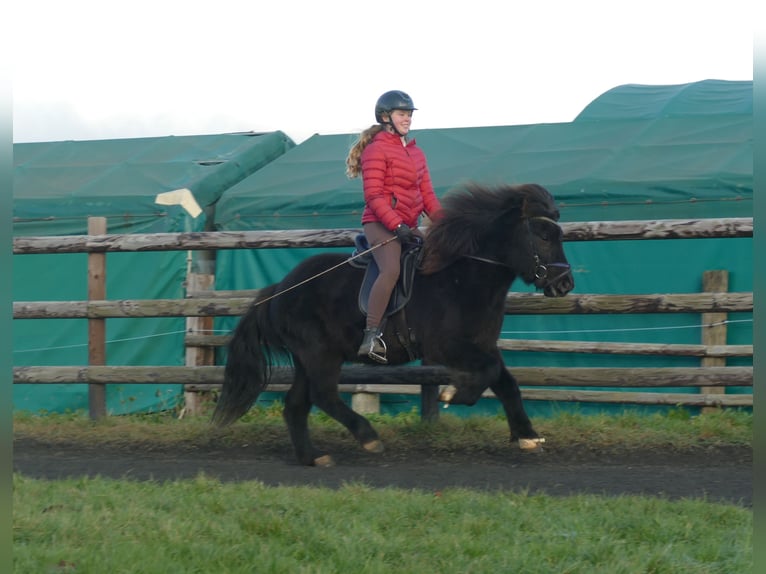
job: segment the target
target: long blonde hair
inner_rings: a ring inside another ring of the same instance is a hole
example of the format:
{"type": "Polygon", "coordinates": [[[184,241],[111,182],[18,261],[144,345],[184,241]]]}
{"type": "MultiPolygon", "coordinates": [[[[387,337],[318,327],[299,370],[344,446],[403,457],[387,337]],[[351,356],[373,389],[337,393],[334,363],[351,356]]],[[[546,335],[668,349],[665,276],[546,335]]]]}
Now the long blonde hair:
{"type": "Polygon", "coordinates": [[[384,126],[380,124],[375,124],[363,131],[362,131],[358,139],[351,148],[346,159],[346,175],[351,179],[358,177],[361,172],[361,156],[364,149],[377,133],[383,130],[384,126]]]}

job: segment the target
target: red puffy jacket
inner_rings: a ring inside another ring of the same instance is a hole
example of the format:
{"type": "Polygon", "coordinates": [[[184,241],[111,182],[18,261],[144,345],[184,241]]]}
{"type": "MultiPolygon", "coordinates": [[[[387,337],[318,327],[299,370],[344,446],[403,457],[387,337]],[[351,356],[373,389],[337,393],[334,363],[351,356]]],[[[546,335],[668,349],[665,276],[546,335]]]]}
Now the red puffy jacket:
{"type": "Polygon", "coordinates": [[[424,153],[416,144],[414,138],[404,146],[399,136],[384,130],[378,133],[362,152],[361,165],[365,201],[366,205],[362,217],[362,224],[377,221],[381,223],[389,230],[394,230],[399,224],[404,223],[412,228],[417,227],[420,215],[424,212],[432,219],[441,208],[440,203],[434,192],[424,153]]]}

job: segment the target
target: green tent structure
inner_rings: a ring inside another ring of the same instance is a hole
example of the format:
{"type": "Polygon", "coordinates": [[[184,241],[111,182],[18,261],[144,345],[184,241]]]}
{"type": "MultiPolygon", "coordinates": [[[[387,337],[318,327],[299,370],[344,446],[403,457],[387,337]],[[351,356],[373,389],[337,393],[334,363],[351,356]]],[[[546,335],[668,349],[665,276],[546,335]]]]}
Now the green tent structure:
{"type": "MultiPolygon", "coordinates": [[[[248,133],[14,144],[14,236],[55,236],[88,234],[88,217],[106,217],[108,233],[126,234],[201,231],[207,229],[216,203],[227,189],[296,146],[283,132],[248,133]]],[[[108,299],[176,299],[184,297],[184,285],[190,268],[199,264],[183,252],[109,253],[106,264],[106,293],[108,299]]],[[[106,365],[184,365],[184,318],[108,319],[107,324],[106,365]]],[[[13,256],[13,301],[74,301],[87,299],[87,254],[37,254],[13,256]]],[[[80,319],[32,319],[14,321],[13,365],[86,365],[88,360],[87,321],[80,319]]],[[[88,409],[88,387],[81,384],[59,384],[14,386],[14,407],[21,410],[59,412],[88,409]]],[[[141,385],[107,385],[107,413],[116,414],[174,408],[182,394],[182,385],[141,385]]]]}
{"type": "MultiPolygon", "coordinates": [[[[683,85],[655,86],[621,85],[596,98],[572,123],[420,130],[412,134],[427,154],[437,196],[470,180],[487,184],[535,182],[546,186],[558,200],[563,222],[752,217],[753,183],[752,146],[752,82],[707,80],[683,85]]],[[[357,134],[314,136],[228,190],[216,205],[215,228],[222,230],[359,228],[363,206],[361,181],[346,179],[344,160],[357,134]]],[[[742,239],[650,240],[570,243],[566,246],[579,293],[631,294],[700,292],[704,270],[728,269],[730,291],[752,291],[752,240],[742,239]]],[[[700,343],[700,315],[508,316],[502,336],[506,338],[661,343],[700,343]]],[[[257,289],[277,280],[312,250],[221,251],[217,260],[216,285],[218,289],[257,289]]],[[[688,357],[653,357],[516,353],[505,354],[508,365],[539,366],[698,366],[700,360],[688,357]]],[[[730,344],[752,343],[752,314],[737,314],[727,330],[730,344]]],[[[381,397],[383,407],[410,409],[418,398],[381,397]]],[[[222,332],[232,327],[232,319],[217,322],[222,332]]],[[[752,392],[748,389],[730,389],[726,392],[752,392]]],[[[671,392],[687,392],[691,389],[665,389],[671,392]]],[[[526,289],[517,283],[512,289],[526,289]]]]}

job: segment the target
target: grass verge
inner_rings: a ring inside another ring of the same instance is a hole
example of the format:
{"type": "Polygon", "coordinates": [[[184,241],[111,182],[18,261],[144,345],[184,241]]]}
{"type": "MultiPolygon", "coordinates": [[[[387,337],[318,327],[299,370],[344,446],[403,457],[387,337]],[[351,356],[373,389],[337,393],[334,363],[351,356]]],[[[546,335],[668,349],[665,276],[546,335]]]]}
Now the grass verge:
{"type": "Polygon", "coordinates": [[[195,480],[161,483],[82,479],[51,482],[14,477],[14,569],[15,573],[68,572],[127,574],[218,573],[441,573],[487,572],[633,574],[637,572],[701,574],[747,572],[752,570],[752,512],[739,507],[696,501],[671,502],[641,497],[602,498],[588,495],[563,498],[503,492],[490,493],[459,489],[431,492],[378,489],[351,483],[337,490],[302,487],[267,487],[257,482],[221,483],[201,475],[195,480]]]}
{"type": "MultiPolygon", "coordinates": [[[[111,416],[92,422],[85,413],[37,415],[17,412],[14,416],[14,438],[35,439],[53,444],[65,442],[96,446],[139,446],[144,449],[204,447],[212,443],[233,445],[256,440],[287,445],[287,434],[279,405],[266,408],[254,408],[240,421],[224,429],[213,428],[207,416],[179,418],[172,412],[145,415],[111,416]]],[[[575,413],[563,413],[551,418],[535,420],[536,429],[551,444],[607,449],[616,446],[625,449],[636,448],[671,447],[677,449],[729,445],[752,446],[752,412],[725,410],[699,416],[690,416],[686,410],[678,409],[665,414],[582,415],[575,413]]],[[[509,432],[504,416],[480,416],[463,418],[445,414],[435,423],[423,423],[416,412],[394,415],[368,415],[388,448],[404,451],[408,449],[428,449],[433,452],[461,449],[476,452],[495,452],[508,448],[509,432]]],[[[349,438],[346,428],[319,411],[310,418],[312,434],[318,441],[333,442],[349,438]]]]}

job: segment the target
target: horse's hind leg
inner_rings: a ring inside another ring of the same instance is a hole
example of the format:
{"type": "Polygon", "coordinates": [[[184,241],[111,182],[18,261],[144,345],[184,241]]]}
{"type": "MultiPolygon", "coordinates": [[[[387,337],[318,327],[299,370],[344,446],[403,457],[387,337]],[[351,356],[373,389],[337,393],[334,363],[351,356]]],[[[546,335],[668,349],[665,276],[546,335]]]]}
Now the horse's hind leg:
{"type": "Polygon", "coordinates": [[[503,367],[498,378],[490,387],[503,406],[509,424],[512,442],[518,440],[519,446],[524,452],[538,452],[542,450],[541,443],[544,442],[533,428],[530,420],[524,408],[519,387],[515,378],[503,367]]]}
{"type": "Polygon", "coordinates": [[[338,381],[340,377],[340,365],[334,370],[312,371],[310,391],[311,401],[330,416],[345,426],[367,452],[379,453],[383,451],[383,446],[377,433],[366,418],[354,411],[342,401],[338,392],[338,381]]]}
{"type": "Polygon", "coordinates": [[[337,421],[344,425],[368,452],[377,453],[383,452],[384,448],[377,433],[366,418],[354,411],[343,402],[336,389],[326,389],[318,392],[314,398],[316,405],[337,421]]]}
{"type": "Polygon", "coordinates": [[[329,456],[323,455],[314,448],[310,437],[308,425],[308,418],[312,405],[310,399],[308,384],[305,374],[300,364],[296,363],[294,381],[286,396],[283,417],[287,425],[291,441],[297,458],[300,463],[309,466],[315,465],[322,466],[332,466],[332,460],[329,456]]]}
{"type": "Polygon", "coordinates": [[[323,376],[317,371],[312,371],[312,376],[308,377],[305,369],[299,361],[295,359],[295,378],[293,384],[287,394],[283,414],[298,462],[310,466],[332,466],[334,462],[330,456],[321,452],[314,447],[311,440],[308,425],[308,418],[312,404],[314,404],[346,427],[368,452],[382,452],[383,447],[376,432],[366,419],[348,407],[341,399],[337,390],[337,382],[339,378],[340,367],[331,373],[327,370],[323,376]]]}

